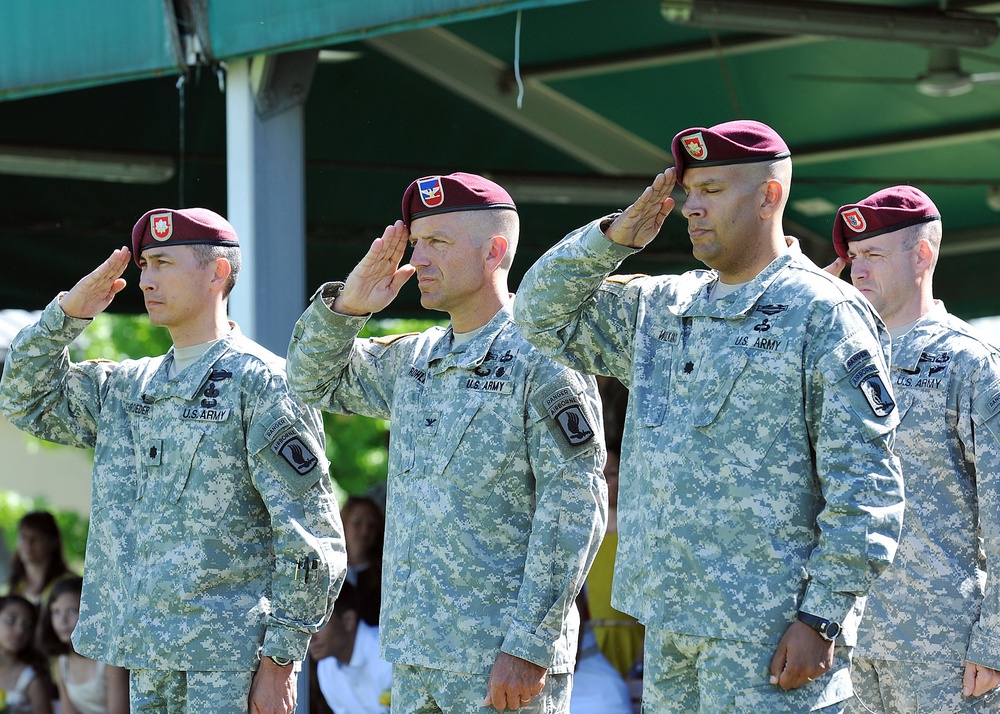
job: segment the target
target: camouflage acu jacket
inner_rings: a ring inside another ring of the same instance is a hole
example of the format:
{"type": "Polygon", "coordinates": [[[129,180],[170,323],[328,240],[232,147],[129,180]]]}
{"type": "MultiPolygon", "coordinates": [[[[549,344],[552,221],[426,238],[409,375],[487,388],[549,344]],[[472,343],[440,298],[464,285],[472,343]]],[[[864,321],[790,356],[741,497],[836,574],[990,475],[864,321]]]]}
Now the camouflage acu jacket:
{"type": "Polygon", "coordinates": [[[516,321],[528,339],[546,353],[583,372],[618,376],[630,389],[620,476],[618,553],[612,603],[649,626],[692,635],[776,644],[798,609],[843,623],[845,643],[853,644],[863,598],[877,575],[893,560],[903,512],[903,491],[898,462],[890,448],[897,417],[886,366],[887,332],[855,288],[822,273],[796,250],[781,255],[752,281],[724,298],[709,300],[714,271],[696,271],[674,276],[606,276],[633,251],[608,241],[595,222],[571,234],[542,257],[524,277],[515,304],[516,321]]]}
{"type": "Polygon", "coordinates": [[[338,506],[328,474],[320,414],[300,404],[287,390],[282,360],[244,337],[236,326],[175,379],[166,378],[172,356],[136,360],[71,362],[66,347],[91,321],[69,318],[54,300],[43,312],[38,323],[23,330],[10,346],[0,391],[0,408],[11,422],[42,439],[94,449],[92,508],[80,618],[73,644],[84,656],[131,669],[192,670],[253,670],[262,653],[304,660],[310,635],[325,623],[347,568],[338,506]]]}
{"type": "Polygon", "coordinates": [[[943,304],[939,302],[904,335],[893,342],[891,376],[900,411],[896,450],[901,461],[907,489],[907,506],[902,536],[895,562],[872,588],[857,650],[857,656],[908,662],[963,663],[966,659],[993,669],[1000,669],[1000,496],[1000,350],[984,342],[969,325],[947,313],[943,304]]]}
{"type": "MultiPolygon", "coordinates": [[[[290,385],[306,402],[330,411],[391,419],[391,429],[380,636],[384,658],[391,662],[469,673],[488,673],[500,650],[560,673],[573,671],[578,619],[573,604],[602,539],[607,517],[607,491],[602,472],[605,450],[596,383],[539,354],[519,334],[505,308],[469,342],[454,347],[451,329],[434,328],[423,333],[365,340],[354,339],[366,320],[335,314],[316,296],[293,332],[288,359],[290,385]]],[[[340,284],[329,284],[316,293],[332,303],[340,284]]]]}

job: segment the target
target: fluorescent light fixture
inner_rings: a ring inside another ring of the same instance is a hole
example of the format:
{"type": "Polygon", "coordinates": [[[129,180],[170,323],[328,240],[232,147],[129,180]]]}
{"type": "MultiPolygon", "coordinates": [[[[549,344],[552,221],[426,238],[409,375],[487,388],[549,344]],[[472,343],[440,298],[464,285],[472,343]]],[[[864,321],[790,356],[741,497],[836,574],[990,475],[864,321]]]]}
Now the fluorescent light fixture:
{"type": "Polygon", "coordinates": [[[72,179],[138,184],[160,184],[169,180],[175,175],[175,164],[172,158],[154,155],[80,150],[8,146],[0,145],[0,174],[51,178],[72,179]]]}
{"type": "Polygon", "coordinates": [[[356,51],[350,51],[327,49],[320,49],[318,57],[318,61],[322,63],[336,63],[355,60],[361,57],[361,53],[356,51]]]}
{"type": "Polygon", "coordinates": [[[997,20],[965,12],[801,0],[661,0],[661,13],[669,22],[708,28],[783,35],[811,35],[960,47],[987,47],[998,38],[997,20]]]}

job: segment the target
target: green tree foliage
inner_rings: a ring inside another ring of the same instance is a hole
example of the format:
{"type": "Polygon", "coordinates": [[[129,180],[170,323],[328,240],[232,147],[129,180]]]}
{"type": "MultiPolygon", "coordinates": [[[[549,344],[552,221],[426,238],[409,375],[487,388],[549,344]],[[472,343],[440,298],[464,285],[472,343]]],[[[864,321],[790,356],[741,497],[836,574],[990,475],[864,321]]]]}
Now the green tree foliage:
{"type": "Polygon", "coordinates": [[[164,354],[172,344],[169,334],[166,329],[151,325],[146,315],[119,315],[102,313],[95,317],[92,324],[75,340],[70,349],[72,358],[76,361],[91,359],[107,359],[117,361],[164,354]]]}

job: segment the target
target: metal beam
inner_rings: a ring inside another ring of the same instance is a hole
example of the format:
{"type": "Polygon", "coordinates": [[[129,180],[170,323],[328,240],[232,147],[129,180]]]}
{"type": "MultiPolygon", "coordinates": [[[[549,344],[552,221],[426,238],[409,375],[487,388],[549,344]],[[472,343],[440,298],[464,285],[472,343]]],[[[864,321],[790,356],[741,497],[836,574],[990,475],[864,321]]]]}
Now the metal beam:
{"type": "MultiPolygon", "coordinates": [[[[561,62],[524,66],[520,70],[521,77],[547,82],[668,66],[699,61],[715,60],[722,54],[727,58],[754,53],[785,49],[828,41],[828,38],[798,35],[792,36],[749,35],[721,38],[718,47],[713,43],[699,43],[561,62]]],[[[513,84],[513,71],[509,69],[505,80],[513,84]]]]}
{"type": "Polygon", "coordinates": [[[986,125],[953,130],[943,126],[936,133],[889,139],[878,139],[870,141],[854,141],[846,145],[809,148],[793,148],[792,161],[795,166],[805,166],[870,157],[880,155],[916,151],[968,143],[990,141],[1000,138],[1000,125],[986,125]]]}
{"type": "Polygon", "coordinates": [[[515,94],[504,91],[502,80],[508,69],[506,64],[443,29],[433,28],[378,37],[366,41],[368,45],[526,132],[562,151],[604,175],[645,175],[657,172],[673,163],[670,153],[630,132],[532,78],[525,79],[522,109],[517,107],[515,94]]]}

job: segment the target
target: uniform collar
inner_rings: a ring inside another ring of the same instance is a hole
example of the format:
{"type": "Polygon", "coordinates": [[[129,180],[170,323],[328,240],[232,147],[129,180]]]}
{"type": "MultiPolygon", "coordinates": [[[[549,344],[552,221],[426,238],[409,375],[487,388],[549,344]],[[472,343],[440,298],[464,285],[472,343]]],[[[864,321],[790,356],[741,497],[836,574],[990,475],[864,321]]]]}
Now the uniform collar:
{"type": "Polygon", "coordinates": [[[677,315],[684,317],[712,317],[726,319],[734,319],[743,318],[754,310],[762,295],[778,276],[780,272],[790,265],[802,261],[801,254],[791,249],[778,256],[753,279],[736,291],[722,298],[710,301],[711,288],[718,276],[715,270],[705,273],[708,278],[687,306],[677,306],[677,315]]]}
{"type": "Polygon", "coordinates": [[[167,379],[170,364],[173,360],[173,346],[161,359],[161,363],[150,380],[143,388],[143,401],[164,399],[174,397],[189,401],[197,396],[210,377],[219,377],[219,382],[233,377],[232,373],[220,367],[216,369],[214,364],[231,350],[235,341],[242,338],[242,332],[236,323],[230,322],[231,330],[214,344],[195,362],[171,380],[167,379]]]}
{"type": "Polygon", "coordinates": [[[450,326],[434,346],[427,362],[432,365],[443,360],[443,366],[456,366],[462,368],[473,368],[480,365],[487,357],[493,344],[507,325],[512,322],[512,302],[508,301],[480,331],[474,338],[463,344],[456,347],[453,342],[453,330],[450,326]]]}
{"type": "Polygon", "coordinates": [[[920,361],[925,352],[925,348],[936,339],[939,333],[937,326],[947,318],[948,314],[944,303],[936,299],[931,309],[917,320],[909,332],[897,340],[893,340],[891,344],[891,358],[892,366],[912,374],[920,370],[920,361]]]}

